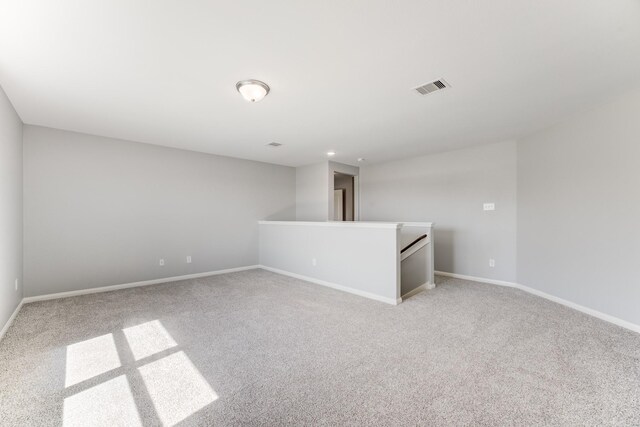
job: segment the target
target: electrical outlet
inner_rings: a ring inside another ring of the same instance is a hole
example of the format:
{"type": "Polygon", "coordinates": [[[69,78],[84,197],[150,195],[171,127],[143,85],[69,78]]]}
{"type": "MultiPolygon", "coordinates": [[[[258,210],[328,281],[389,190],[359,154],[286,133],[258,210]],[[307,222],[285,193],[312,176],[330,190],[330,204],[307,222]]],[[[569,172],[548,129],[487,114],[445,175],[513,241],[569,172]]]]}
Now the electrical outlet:
{"type": "Polygon", "coordinates": [[[494,211],[495,209],[495,203],[484,203],[483,206],[483,210],[486,211],[494,211]]]}
{"type": "Polygon", "coordinates": [[[18,280],[16,277],[15,282],[15,291],[19,290],[18,289],[18,280]]]}
{"type": "Polygon", "coordinates": [[[489,259],[489,267],[494,268],[495,266],[495,259],[489,259]]]}
{"type": "Polygon", "coordinates": [[[162,266],[166,265],[165,264],[165,260],[164,259],[160,259],[159,261],[159,265],[162,266]]]}
{"type": "Polygon", "coordinates": [[[316,258],[313,258],[311,262],[312,264],[312,266],[316,266],[317,265],[317,261],[316,258]]]}
{"type": "Polygon", "coordinates": [[[191,256],[187,256],[186,258],[186,262],[189,263],[193,262],[192,261],[192,257],[191,256]]]}

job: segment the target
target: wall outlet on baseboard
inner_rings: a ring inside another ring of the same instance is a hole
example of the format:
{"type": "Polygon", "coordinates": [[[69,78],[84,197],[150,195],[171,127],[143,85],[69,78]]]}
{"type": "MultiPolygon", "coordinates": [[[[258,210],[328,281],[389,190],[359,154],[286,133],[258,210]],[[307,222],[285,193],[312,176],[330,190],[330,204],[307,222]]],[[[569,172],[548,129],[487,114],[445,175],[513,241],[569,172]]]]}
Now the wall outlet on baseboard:
{"type": "Polygon", "coordinates": [[[17,277],[15,280],[15,291],[19,290],[18,289],[18,286],[19,280],[17,277]]]}
{"type": "Polygon", "coordinates": [[[312,266],[316,266],[317,265],[317,261],[316,258],[313,258],[311,261],[312,266]]]}
{"type": "Polygon", "coordinates": [[[483,206],[483,210],[486,211],[494,211],[495,209],[495,203],[484,203],[483,206]]]}
{"type": "Polygon", "coordinates": [[[162,266],[166,265],[165,264],[165,260],[164,259],[160,259],[159,261],[159,265],[162,266]]]}
{"type": "Polygon", "coordinates": [[[495,266],[495,259],[489,259],[489,267],[494,268],[495,266]]]}
{"type": "Polygon", "coordinates": [[[192,261],[192,259],[190,255],[186,257],[186,261],[187,263],[191,263],[192,261]]]}

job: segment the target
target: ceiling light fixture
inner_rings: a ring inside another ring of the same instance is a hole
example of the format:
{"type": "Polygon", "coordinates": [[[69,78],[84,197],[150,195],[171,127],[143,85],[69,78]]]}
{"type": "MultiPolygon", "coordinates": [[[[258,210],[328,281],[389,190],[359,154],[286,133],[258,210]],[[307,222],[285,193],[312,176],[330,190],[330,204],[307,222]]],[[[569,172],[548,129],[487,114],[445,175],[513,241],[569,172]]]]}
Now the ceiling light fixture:
{"type": "Polygon", "coordinates": [[[358,162],[362,162],[366,160],[365,158],[361,157],[357,159],[358,162]]]}
{"type": "Polygon", "coordinates": [[[265,83],[261,81],[257,80],[250,79],[248,80],[244,80],[237,82],[236,87],[239,93],[248,101],[253,103],[258,102],[264,98],[268,94],[270,90],[269,86],[265,83]]]}
{"type": "Polygon", "coordinates": [[[329,151],[328,153],[327,151],[327,156],[332,157],[333,155],[334,157],[336,153],[333,151],[329,151]]]}

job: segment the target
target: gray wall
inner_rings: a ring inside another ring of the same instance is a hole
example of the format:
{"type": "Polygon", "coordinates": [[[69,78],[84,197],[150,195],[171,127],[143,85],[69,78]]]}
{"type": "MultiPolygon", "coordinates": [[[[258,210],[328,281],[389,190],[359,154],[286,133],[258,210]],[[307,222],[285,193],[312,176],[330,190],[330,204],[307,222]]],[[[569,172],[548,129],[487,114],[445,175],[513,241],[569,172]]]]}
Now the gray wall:
{"type": "Polygon", "coordinates": [[[333,198],[334,196],[334,172],[338,172],[357,176],[360,168],[344,164],[330,161],[325,161],[321,163],[303,166],[296,168],[296,213],[295,218],[299,221],[322,221],[333,220],[334,208],[333,198]]]}
{"type": "Polygon", "coordinates": [[[295,172],[292,168],[38,127],[24,126],[24,194],[25,296],[30,296],[104,286],[258,264],[258,219],[291,219],[295,208],[295,172]],[[166,259],[164,268],[157,265],[160,258],[166,259]],[[192,255],[192,264],[186,264],[186,255],[192,255]]]}
{"type": "Polygon", "coordinates": [[[260,225],[260,263],[264,266],[285,271],[347,288],[351,291],[372,298],[395,304],[400,295],[399,282],[399,232],[396,224],[371,224],[347,222],[334,222],[314,225],[289,223],[268,223],[260,225]]]}
{"type": "Polygon", "coordinates": [[[523,140],[518,145],[518,282],[522,284],[640,325],[640,153],[640,90],[635,90],[595,110],[578,115],[564,123],[523,140]]]}
{"type": "Polygon", "coordinates": [[[22,164],[23,149],[22,144],[22,123],[4,92],[0,87],[0,253],[0,331],[5,324],[23,297],[22,280],[22,164]],[[15,290],[15,279],[19,281],[18,289],[15,290]]]}
{"type": "Polygon", "coordinates": [[[364,221],[435,221],[435,260],[436,270],[507,281],[516,281],[516,142],[505,142],[480,147],[360,167],[360,219],[364,221]],[[496,211],[483,211],[483,202],[492,202],[496,204],[496,211]],[[489,258],[494,258],[497,264],[494,268],[489,268],[489,258]]]}
{"type": "Polygon", "coordinates": [[[295,219],[301,221],[327,221],[329,218],[329,200],[328,196],[330,191],[328,179],[329,169],[327,162],[316,164],[303,166],[295,168],[296,190],[296,198],[295,219]]]}

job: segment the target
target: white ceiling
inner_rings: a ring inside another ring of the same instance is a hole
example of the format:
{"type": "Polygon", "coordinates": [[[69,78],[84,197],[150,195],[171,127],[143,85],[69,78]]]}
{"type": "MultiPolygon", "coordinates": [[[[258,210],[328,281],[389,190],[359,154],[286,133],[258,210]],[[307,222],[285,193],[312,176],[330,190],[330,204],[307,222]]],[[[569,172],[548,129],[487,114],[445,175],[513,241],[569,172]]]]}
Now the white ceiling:
{"type": "Polygon", "coordinates": [[[270,1],[258,0],[236,1],[119,0],[103,1],[0,0],[0,82],[25,123],[294,166],[322,161],[330,148],[338,153],[332,160],[354,164],[359,156],[376,162],[516,138],[550,125],[640,82],[640,0],[492,0],[388,1],[376,0],[270,1]],[[264,80],[273,91],[259,104],[247,104],[235,90],[236,81],[250,78],[264,80]],[[412,87],[440,78],[447,80],[453,88],[422,97],[413,92],[412,87]],[[284,144],[281,148],[265,147],[271,140],[284,144]]]}

